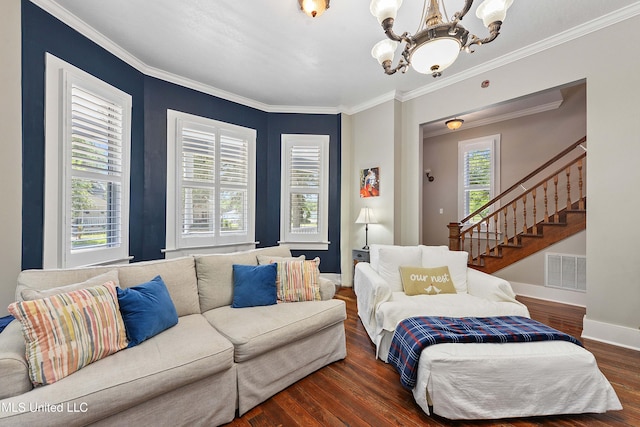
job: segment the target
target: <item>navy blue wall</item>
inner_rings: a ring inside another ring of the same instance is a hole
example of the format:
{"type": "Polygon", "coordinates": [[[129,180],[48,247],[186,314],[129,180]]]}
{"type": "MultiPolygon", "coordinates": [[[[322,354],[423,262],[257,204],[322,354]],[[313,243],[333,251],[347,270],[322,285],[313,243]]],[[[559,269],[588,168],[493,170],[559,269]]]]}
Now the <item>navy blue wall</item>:
{"type": "Polygon", "coordinates": [[[23,181],[23,225],[22,268],[41,268],[43,243],[44,159],[44,105],[45,51],[130,94],[133,100],[131,166],[130,254],[138,261],[164,258],[161,249],[165,248],[166,185],[166,109],[173,109],[251,128],[257,129],[256,238],[262,246],[276,245],[279,238],[280,154],[280,134],[286,133],[330,134],[330,219],[329,238],[332,243],[328,251],[304,252],[308,257],[321,256],[321,270],[327,272],[340,272],[340,214],[340,115],[283,114],[269,113],[212,96],[158,79],[146,76],[45,12],[27,0],[22,0],[23,181]]]}
{"type": "MultiPolygon", "coordinates": [[[[269,199],[279,201],[276,203],[266,204],[266,211],[265,220],[267,224],[279,224],[280,216],[280,174],[281,152],[280,148],[281,134],[320,134],[329,135],[330,139],[329,160],[329,235],[330,247],[329,254],[325,251],[294,251],[296,255],[304,253],[308,259],[318,256],[321,260],[320,270],[328,272],[340,272],[339,252],[340,238],[340,212],[341,146],[340,142],[341,126],[341,120],[339,115],[322,115],[277,113],[269,115],[269,140],[272,148],[268,154],[268,182],[279,182],[269,187],[267,195],[269,199]]],[[[263,236],[264,241],[270,244],[275,244],[279,238],[279,227],[267,227],[263,236]]]]}
{"type": "Polygon", "coordinates": [[[143,208],[143,197],[133,197],[144,193],[143,168],[144,114],[143,106],[144,76],[139,72],[28,1],[22,0],[22,106],[23,128],[23,195],[22,268],[42,268],[44,195],[44,130],[45,52],[50,53],[131,95],[133,102],[132,106],[131,201],[130,205],[132,226],[130,232],[131,254],[137,257],[141,254],[142,230],[139,226],[143,208]]]}

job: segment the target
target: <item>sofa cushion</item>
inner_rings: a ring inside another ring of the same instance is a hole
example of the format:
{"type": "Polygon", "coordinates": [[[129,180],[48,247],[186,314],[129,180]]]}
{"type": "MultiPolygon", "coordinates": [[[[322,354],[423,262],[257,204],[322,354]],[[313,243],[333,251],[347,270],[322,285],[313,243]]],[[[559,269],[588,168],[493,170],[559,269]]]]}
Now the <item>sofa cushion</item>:
{"type": "Polygon", "coordinates": [[[286,257],[290,257],[291,253],[287,246],[277,246],[244,251],[221,254],[201,255],[195,256],[195,261],[197,272],[197,284],[200,307],[202,313],[212,309],[224,306],[231,306],[233,297],[233,264],[254,265],[258,265],[257,258],[258,255],[264,255],[286,257]]]}
{"type": "Polygon", "coordinates": [[[276,279],[277,269],[277,265],[274,263],[264,265],[252,266],[233,264],[233,274],[234,286],[232,308],[238,308],[272,305],[277,303],[276,279]]]}
{"type": "Polygon", "coordinates": [[[67,269],[27,270],[21,272],[18,277],[18,285],[16,289],[16,300],[22,300],[21,291],[27,288],[38,289],[42,290],[82,282],[97,275],[117,269],[120,284],[123,288],[137,285],[150,280],[158,275],[162,276],[179,316],[200,313],[195,266],[193,257],[183,257],[169,260],[161,260],[140,262],[123,265],[98,267],[88,267],[67,269]]]}
{"type": "Polygon", "coordinates": [[[129,341],[128,348],[133,347],[178,323],[178,316],[165,284],[160,275],[149,281],[136,286],[123,289],[117,288],[118,301],[129,341]]]}
{"type": "Polygon", "coordinates": [[[392,292],[403,291],[399,268],[400,266],[420,266],[422,261],[422,253],[419,247],[415,246],[388,246],[379,248],[378,273],[380,276],[389,286],[392,292]]]}
{"type": "Polygon", "coordinates": [[[29,377],[28,366],[25,356],[25,342],[20,321],[14,320],[8,325],[0,335],[0,399],[19,395],[32,389],[33,385],[29,377]]]}
{"type": "Polygon", "coordinates": [[[433,267],[446,266],[448,267],[454,284],[458,293],[467,293],[467,271],[468,253],[463,251],[451,251],[445,246],[422,246],[421,244],[420,248],[422,252],[422,267],[433,267]]]}
{"type": "Polygon", "coordinates": [[[303,261],[306,259],[304,254],[297,257],[285,257],[277,256],[261,255],[257,255],[258,264],[261,265],[265,264],[276,263],[286,261],[303,261]]]}
{"type": "Polygon", "coordinates": [[[235,350],[234,356],[236,362],[242,362],[263,354],[275,348],[280,348],[290,343],[313,334],[331,325],[342,322],[346,319],[346,311],[344,301],[333,299],[325,301],[311,301],[287,304],[283,303],[271,306],[255,307],[239,310],[228,307],[222,307],[205,312],[204,316],[218,331],[233,343],[235,350]]]}
{"type": "Polygon", "coordinates": [[[127,346],[126,333],[118,305],[115,285],[112,281],[102,285],[55,295],[39,300],[15,302],[9,305],[9,310],[22,324],[26,345],[26,356],[29,367],[29,376],[34,385],[51,384],[85,367],[122,349],[127,346]]]}
{"type": "MultiPolygon", "coordinates": [[[[96,362],[50,386],[36,388],[28,393],[6,399],[3,403],[18,408],[21,403],[26,407],[46,402],[52,406],[60,404],[70,408],[87,409],[84,414],[65,411],[47,416],[55,416],[55,425],[77,425],[99,421],[189,384],[219,373],[233,369],[233,346],[213,328],[201,314],[180,317],[177,325],[132,348],[126,349],[96,362]]],[[[29,419],[30,413],[0,413],[0,425],[16,420],[12,425],[24,425],[23,416],[29,419]]],[[[202,401],[193,404],[207,404],[204,396],[202,401]]],[[[214,395],[217,390],[210,390],[214,395]]]]}
{"type": "Polygon", "coordinates": [[[197,291],[197,277],[193,257],[182,257],[168,260],[149,261],[129,264],[119,268],[119,277],[121,287],[126,288],[146,282],[157,276],[161,276],[168,290],[177,312],[178,316],[200,313],[197,291]]]}
{"type": "Polygon", "coordinates": [[[44,298],[59,294],[100,285],[109,281],[114,283],[119,287],[118,270],[111,270],[109,271],[95,276],[82,282],[43,290],[27,288],[23,289],[21,292],[22,299],[26,301],[44,298]]]}

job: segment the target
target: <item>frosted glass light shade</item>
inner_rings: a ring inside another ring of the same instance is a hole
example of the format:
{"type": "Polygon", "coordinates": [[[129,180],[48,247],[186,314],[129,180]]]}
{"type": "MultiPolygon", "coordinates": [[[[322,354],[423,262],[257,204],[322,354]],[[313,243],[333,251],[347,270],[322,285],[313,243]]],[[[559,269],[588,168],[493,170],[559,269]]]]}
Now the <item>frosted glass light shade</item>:
{"type": "Polygon", "coordinates": [[[377,59],[381,65],[385,60],[393,61],[394,55],[396,50],[399,43],[390,39],[385,39],[375,44],[372,49],[371,53],[373,57],[377,59]]]}
{"type": "Polygon", "coordinates": [[[434,72],[440,72],[450,66],[457,58],[460,52],[461,44],[457,39],[445,37],[442,37],[428,42],[419,47],[412,53],[411,60],[412,67],[418,72],[426,74],[430,74],[434,72]]]}
{"type": "Polygon", "coordinates": [[[397,11],[400,7],[402,3],[402,0],[372,0],[370,6],[370,10],[373,16],[375,16],[380,24],[387,18],[396,18],[397,11]]]}
{"type": "Polygon", "coordinates": [[[483,4],[480,4],[476,11],[476,16],[483,20],[484,27],[489,27],[489,24],[498,21],[505,21],[507,9],[513,4],[513,0],[484,0],[483,4]]]}
{"type": "Polygon", "coordinates": [[[299,0],[301,8],[308,16],[313,17],[318,17],[323,14],[328,7],[328,0],[299,0]]]}

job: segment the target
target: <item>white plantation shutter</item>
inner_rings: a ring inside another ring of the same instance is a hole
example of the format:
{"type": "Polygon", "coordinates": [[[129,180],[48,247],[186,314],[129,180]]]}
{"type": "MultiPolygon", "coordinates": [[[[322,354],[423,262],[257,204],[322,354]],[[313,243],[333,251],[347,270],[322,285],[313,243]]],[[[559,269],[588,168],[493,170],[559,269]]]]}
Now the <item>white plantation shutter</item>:
{"type": "Polygon", "coordinates": [[[182,166],[181,229],[183,235],[213,235],[215,222],[214,217],[215,213],[214,196],[215,172],[215,137],[214,128],[210,132],[200,129],[195,129],[187,124],[181,130],[182,150],[181,148],[182,166]]]}
{"type": "Polygon", "coordinates": [[[238,243],[253,243],[254,237],[255,163],[255,131],[205,118],[168,110],[168,142],[170,147],[168,151],[167,246],[168,250],[189,248],[206,247],[238,243]]]}
{"type": "Polygon", "coordinates": [[[71,267],[123,260],[128,258],[129,168],[131,110],[131,96],[56,58],[47,55],[47,95],[46,162],[52,173],[45,176],[45,250],[43,264],[47,267],[71,267]],[[48,238],[54,235],[49,229],[56,221],[61,229],[56,238],[48,238]],[[53,181],[55,174],[63,177],[59,189],[53,181]],[[53,213],[52,199],[58,207],[60,215],[53,213]],[[54,241],[58,241],[58,254],[54,255],[54,241]],[[56,146],[63,147],[62,151],[57,151],[56,146]]]}
{"type": "Polygon", "coordinates": [[[305,248],[326,248],[328,236],[328,153],[329,137],[324,135],[282,135],[282,166],[281,241],[295,245],[301,245],[305,248]]]}
{"type": "Polygon", "coordinates": [[[220,139],[220,213],[221,217],[220,226],[220,234],[246,234],[247,230],[248,210],[249,155],[248,140],[223,132],[220,139]]]}
{"type": "Polygon", "coordinates": [[[319,194],[321,189],[320,180],[322,163],[320,146],[291,146],[288,152],[289,159],[290,207],[290,218],[288,224],[288,231],[291,235],[302,234],[317,234],[319,230],[318,223],[319,216],[318,211],[319,194]]]}
{"type": "MultiPolygon", "coordinates": [[[[496,193],[499,175],[498,160],[500,135],[493,136],[459,142],[459,219],[467,217],[493,198],[496,193]]],[[[469,221],[473,223],[477,222],[490,213],[489,207],[469,221]]]]}

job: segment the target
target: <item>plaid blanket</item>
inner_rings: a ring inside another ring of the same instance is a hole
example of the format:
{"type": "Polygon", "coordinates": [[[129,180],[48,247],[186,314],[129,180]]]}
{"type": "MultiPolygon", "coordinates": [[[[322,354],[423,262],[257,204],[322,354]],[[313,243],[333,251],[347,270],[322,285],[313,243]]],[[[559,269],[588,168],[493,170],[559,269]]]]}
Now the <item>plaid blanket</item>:
{"type": "Polygon", "coordinates": [[[534,320],[522,316],[472,317],[459,318],[445,317],[420,316],[406,319],[400,322],[395,330],[388,356],[388,362],[396,367],[401,376],[400,380],[404,387],[411,389],[415,386],[420,355],[422,350],[429,345],[444,343],[507,343],[541,341],[558,340],[568,341],[582,346],[581,342],[569,335],[534,320]]]}

